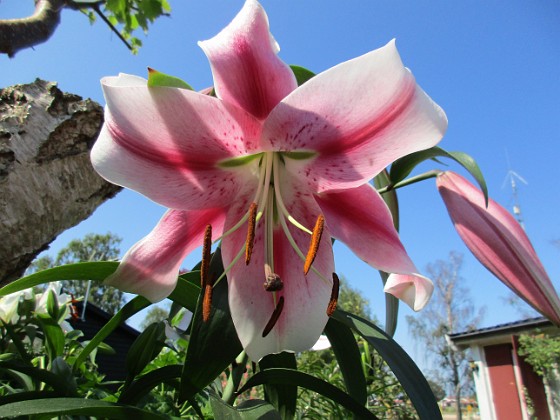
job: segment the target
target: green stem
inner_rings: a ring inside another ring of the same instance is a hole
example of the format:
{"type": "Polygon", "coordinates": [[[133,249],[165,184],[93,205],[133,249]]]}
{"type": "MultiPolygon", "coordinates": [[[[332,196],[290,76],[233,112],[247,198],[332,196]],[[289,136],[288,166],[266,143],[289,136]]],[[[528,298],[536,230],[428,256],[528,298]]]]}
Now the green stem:
{"type": "Polygon", "coordinates": [[[222,395],[222,400],[228,404],[232,405],[235,399],[235,392],[238,388],[243,374],[245,370],[248,358],[247,354],[243,350],[236,359],[236,365],[232,368],[225,388],[222,395]]]}
{"type": "Polygon", "coordinates": [[[438,170],[432,170],[422,174],[412,177],[406,179],[395,184],[390,184],[384,187],[376,190],[381,194],[409,185],[422,181],[427,179],[434,178],[444,171],[438,170]]]}

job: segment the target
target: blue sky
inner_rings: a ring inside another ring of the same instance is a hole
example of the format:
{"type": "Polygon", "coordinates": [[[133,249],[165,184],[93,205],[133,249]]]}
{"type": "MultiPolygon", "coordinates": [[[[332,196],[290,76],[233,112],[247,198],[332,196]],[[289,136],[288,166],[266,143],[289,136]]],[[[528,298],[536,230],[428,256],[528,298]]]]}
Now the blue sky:
{"type": "MultiPolygon", "coordinates": [[[[560,238],[558,172],[560,129],[560,3],[552,0],[470,1],[407,1],[263,0],[283,60],[318,72],[379,47],[395,37],[403,61],[426,92],[445,109],[449,120],[449,129],[440,146],[448,150],[459,150],[471,154],[483,169],[492,198],[511,209],[513,195],[504,180],[509,169],[506,157],[506,149],[513,169],[529,182],[519,186],[519,200],[528,233],[556,288],[560,289],[560,248],[551,242],[560,238]]],[[[0,86],[31,82],[37,77],[58,82],[61,89],[104,103],[99,82],[101,77],[122,72],[145,76],[147,66],[181,77],[199,90],[212,84],[208,62],[196,42],[213,36],[230,21],[241,7],[243,1],[208,0],[204,1],[172,1],[172,17],[159,19],[152,27],[138,55],[132,56],[102,22],[90,26],[85,15],[65,10],[59,27],[49,42],[17,54],[15,58],[0,57],[0,86]]],[[[401,210],[401,238],[416,265],[423,271],[428,263],[445,258],[452,249],[465,254],[462,275],[476,305],[488,307],[483,326],[517,320],[521,315],[502,301],[508,290],[471,256],[453,229],[432,180],[399,191],[401,210]]],[[[104,205],[88,220],[60,236],[51,247],[53,253],[72,239],[90,232],[113,232],[123,237],[122,252],[151,230],[165,209],[128,190],[104,205]]],[[[382,288],[377,273],[337,244],[335,251],[337,270],[370,299],[374,313],[382,319],[384,315],[382,288]]],[[[33,1],[3,0],[0,4],[0,18],[25,16],[33,7],[33,1]]],[[[413,313],[402,305],[400,324],[396,338],[415,355],[414,344],[407,336],[407,326],[402,316],[413,313]]],[[[200,257],[194,254],[184,265],[191,266],[200,257]]],[[[432,162],[422,169],[441,167],[432,162]]]]}

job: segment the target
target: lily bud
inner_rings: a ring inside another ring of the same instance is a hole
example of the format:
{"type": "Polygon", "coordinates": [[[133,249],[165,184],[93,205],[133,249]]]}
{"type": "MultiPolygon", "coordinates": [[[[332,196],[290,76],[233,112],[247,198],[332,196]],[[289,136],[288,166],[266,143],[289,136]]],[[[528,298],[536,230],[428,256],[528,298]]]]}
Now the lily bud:
{"type": "Polygon", "coordinates": [[[463,241],[478,260],[516,294],[535,309],[556,324],[560,326],[560,300],[547,274],[529,240],[524,230],[508,211],[490,199],[486,208],[483,193],[461,176],[452,172],[445,172],[437,177],[437,186],[456,229],[463,241]]]}

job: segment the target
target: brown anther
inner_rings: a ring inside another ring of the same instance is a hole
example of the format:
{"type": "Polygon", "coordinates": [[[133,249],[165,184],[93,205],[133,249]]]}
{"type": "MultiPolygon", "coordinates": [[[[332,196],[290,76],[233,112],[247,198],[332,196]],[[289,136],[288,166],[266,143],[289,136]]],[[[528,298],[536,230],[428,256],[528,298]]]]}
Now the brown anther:
{"type": "Polygon", "coordinates": [[[269,273],[266,277],[265,281],[263,285],[265,290],[269,292],[273,292],[282,290],[283,288],[283,283],[281,279],[278,275],[274,273],[269,273]]]}
{"type": "Polygon", "coordinates": [[[245,262],[247,266],[250,262],[251,256],[252,254],[255,236],[256,221],[257,211],[257,204],[253,202],[250,206],[249,210],[248,223],[248,229],[245,246],[245,262]]]}
{"type": "Polygon", "coordinates": [[[203,322],[207,322],[209,320],[211,311],[212,298],[213,286],[210,284],[206,284],[204,287],[204,292],[202,308],[202,314],[203,322]]]}
{"type": "Polygon", "coordinates": [[[304,265],[304,274],[307,275],[314,261],[317,254],[321,239],[324,227],[324,222],[325,220],[323,215],[319,215],[312,233],[311,241],[304,265]]]}
{"type": "Polygon", "coordinates": [[[267,336],[273,328],[281,315],[284,304],[284,300],[283,296],[281,296],[278,301],[276,307],[273,312],[270,319],[266,325],[263,331],[262,336],[263,338],[267,336]]]}
{"type": "Polygon", "coordinates": [[[338,298],[339,294],[339,279],[335,272],[332,275],[333,279],[333,283],[331,295],[327,308],[326,312],[329,317],[333,314],[337,307],[338,298]]]}
{"type": "Polygon", "coordinates": [[[212,234],[212,228],[210,224],[208,224],[205,229],[203,240],[203,244],[201,266],[200,273],[201,281],[201,285],[203,289],[209,282],[209,268],[211,256],[212,234]]]}

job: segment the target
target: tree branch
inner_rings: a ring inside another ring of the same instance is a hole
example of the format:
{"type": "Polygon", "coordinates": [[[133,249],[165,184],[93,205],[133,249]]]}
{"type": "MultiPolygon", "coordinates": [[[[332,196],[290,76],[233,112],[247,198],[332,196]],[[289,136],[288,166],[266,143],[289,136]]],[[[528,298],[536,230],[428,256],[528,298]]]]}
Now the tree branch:
{"type": "Polygon", "coordinates": [[[35,12],[31,16],[24,18],[0,20],[0,52],[12,57],[19,51],[47,41],[51,36],[60,22],[60,14],[62,9],[65,5],[65,0],[36,0],[35,12]]]}

